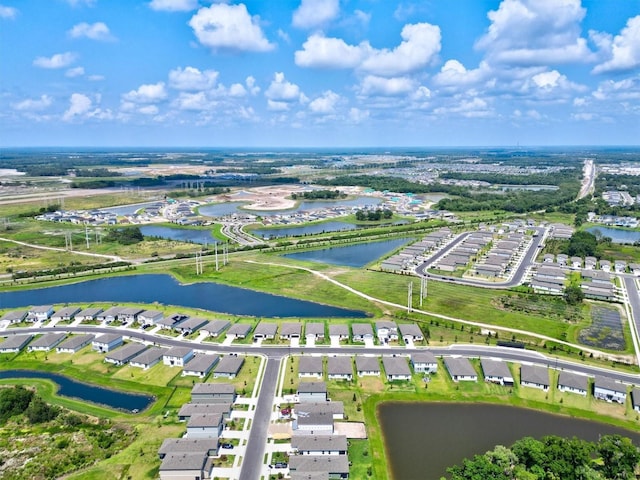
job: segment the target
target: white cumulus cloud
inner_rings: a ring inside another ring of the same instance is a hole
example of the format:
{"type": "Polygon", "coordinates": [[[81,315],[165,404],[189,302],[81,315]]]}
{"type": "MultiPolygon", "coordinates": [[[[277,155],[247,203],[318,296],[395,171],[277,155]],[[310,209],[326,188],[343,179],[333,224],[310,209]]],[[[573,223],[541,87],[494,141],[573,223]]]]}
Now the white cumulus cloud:
{"type": "Polygon", "coordinates": [[[63,120],[70,121],[77,117],[83,116],[87,114],[91,111],[93,105],[91,99],[87,96],[83,94],[77,93],[73,93],[70,98],[70,104],[68,109],[64,112],[63,116],[63,120]]]}
{"type": "Polygon", "coordinates": [[[640,66],[640,15],[629,19],[619,35],[616,35],[610,42],[610,49],[607,53],[608,59],[604,62],[596,66],[593,70],[594,73],[619,72],[632,70],[640,66]]]}
{"type": "Polygon", "coordinates": [[[334,92],[330,90],[324,92],[321,96],[313,100],[309,104],[309,108],[313,113],[320,114],[330,114],[335,112],[335,108],[340,100],[340,96],[334,92]]]}
{"type": "Polygon", "coordinates": [[[365,42],[357,46],[347,44],[344,40],[337,38],[330,38],[326,37],[321,34],[313,34],[304,43],[301,50],[295,51],[295,64],[301,67],[312,68],[343,69],[355,68],[360,65],[363,60],[371,49],[368,43],[365,42]]]}
{"type": "Polygon", "coordinates": [[[302,0],[300,6],[293,12],[292,23],[294,27],[305,29],[315,28],[323,25],[336,18],[339,14],[340,9],[339,0],[302,0]]]}
{"type": "Polygon", "coordinates": [[[91,24],[83,22],[73,26],[68,32],[69,36],[73,38],[86,38],[99,41],[110,41],[116,39],[111,33],[107,25],[103,22],[98,22],[91,24]]]}
{"type": "Polygon", "coordinates": [[[301,101],[305,98],[298,85],[292,83],[286,80],[283,72],[276,72],[272,81],[265,93],[265,96],[270,100],[277,102],[288,102],[301,101]]]}
{"type": "Polygon", "coordinates": [[[149,4],[150,8],[157,11],[190,11],[195,10],[198,6],[198,0],[152,0],[149,4]]]}
{"type": "Polygon", "coordinates": [[[207,8],[202,8],[190,19],[189,23],[200,43],[205,46],[214,50],[266,52],[274,49],[275,45],[269,42],[262,30],[258,18],[250,16],[244,4],[231,5],[223,4],[214,4],[207,8]]]}
{"type": "Polygon", "coordinates": [[[49,69],[56,69],[63,68],[68,66],[75,61],[76,57],[75,53],[69,52],[64,53],[56,54],[50,57],[38,57],[33,61],[33,65],[37,67],[49,69]]]}
{"type": "Polygon", "coordinates": [[[18,13],[18,11],[16,8],[2,5],[0,5],[0,18],[5,19],[15,19],[18,13]]]}
{"type": "Polygon", "coordinates": [[[416,86],[415,80],[407,77],[401,77],[389,78],[372,75],[368,75],[363,79],[359,89],[360,96],[397,96],[404,95],[414,90],[416,86]]]}
{"type": "Polygon", "coordinates": [[[167,98],[167,94],[164,82],[160,82],[155,84],[143,84],[137,89],[129,92],[123,95],[123,99],[127,102],[130,102],[135,104],[144,103],[153,103],[161,101],[167,98]]]}
{"type": "Polygon", "coordinates": [[[213,70],[207,70],[201,71],[197,68],[189,66],[183,68],[179,67],[169,72],[169,85],[173,88],[179,90],[194,91],[211,89],[215,86],[219,73],[213,70]]]}
{"type": "Polygon", "coordinates": [[[486,63],[482,62],[479,68],[470,70],[466,69],[464,65],[457,60],[448,60],[443,66],[438,74],[433,77],[436,84],[444,86],[465,86],[478,83],[485,79],[490,72],[486,63]]]}
{"type": "Polygon", "coordinates": [[[16,103],[12,105],[15,110],[22,111],[40,111],[45,109],[52,105],[53,101],[51,97],[43,94],[40,98],[34,99],[26,99],[16,103]]]}

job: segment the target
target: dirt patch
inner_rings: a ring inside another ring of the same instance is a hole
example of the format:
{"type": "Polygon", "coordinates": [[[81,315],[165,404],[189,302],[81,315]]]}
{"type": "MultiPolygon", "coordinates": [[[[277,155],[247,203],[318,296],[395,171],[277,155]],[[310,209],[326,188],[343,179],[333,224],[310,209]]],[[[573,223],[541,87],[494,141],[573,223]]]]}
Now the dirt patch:
{"type": "Polygon", "coordinates": [[[334,435],[345,435],[349,439],[366,439],[367,437],[365,424],[360,422],[334,422],[334,435]]]}

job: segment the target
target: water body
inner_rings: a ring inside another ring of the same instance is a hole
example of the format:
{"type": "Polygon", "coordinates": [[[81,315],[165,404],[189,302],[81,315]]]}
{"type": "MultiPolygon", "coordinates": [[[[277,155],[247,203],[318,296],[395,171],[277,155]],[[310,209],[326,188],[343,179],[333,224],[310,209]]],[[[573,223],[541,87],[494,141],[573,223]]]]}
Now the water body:
{"type": "Polygon", "coordinates": [[[139,227],[144,237],[145,236],[157,237],[184,242],[196,243],[206,245],[217,243],[210,230],[188,229],[174,228],[172,227],[147,225],[139,227]]]}
{"type": "Polygon", "coordinates": [[[640,231],[621,229],[606,227],[596,226],[585,229],[585,230],[595,235],[597,231],[603,236],[611,238],[613,243],[622,244],[632,244],[640,240],[640,231]]]}
{"type": "Polygon", "coordinates": [[[360,268],[388,253],[402,246],[411,240],[407,238],[396,239],[341,247],[337,247],[294,253],[284,255],[285,257],[299,260],[360,268]]]}
{"type": "Polygon", "coordinates": [[[394,480],[437,480],[446,475],[446,468],[461,463],[463,459],[482,454],[498,445],[509,446],[519,439],[528,436],[539,438],[548,435],[557,435],[565,437],[576,437],[590,441],[597,441],[600,435],[619,434],[632,438],[636,445],[640,445],[640,434],[601,423],[556,415],[538,411],[502,405],[479,404],[417,403],[382,403],[377,410],[385,443],[386,455],[389,460],[394,480]]]}
{"type": "Polygon", "coordinates": [[[53,373],[36,371],[22,370],[5,370],[0,372],[0,379],[37,378],[51,380],[59,386],[57,393],[60,395],[120,410],[136,411],[141,411],[147,408],[153,401],[152,397],[144,395],[127,393],[87,384],[76,381],[64,376],[53,373]]]}
{"type": "Polygon", "coordinates": [[[199,213],[204,216],[217,217],[239,213],[250,214],[263,217],[265,216],[288,215],[297,213],[336,207],[358,207],[379,205],[383,200],[373,197],[356,197],[358,198],[347,200],[321,201],[303,201],[295,208],[283,210],[262,210],[246,209],[247,203],[243,202],[230,202],[203,206],[199,208],[199,213]]]}
{"type": "Polygon", "coordinates": [[[112,277],[52,287],[20,291],[0,292],[0,307],[5,308],[15,308],[36,305],[63,303],[117,302],[122,303],[153,303],[198,308],[213,311],[233,314],[269,317],[339,317],[362,318],[367,316],[365,312],[340,308],[307,301],[293,299],[215,283],[206,282],[182,285],[169,275],[158,274],[112,277]]]}
{"type": "Polygon", "coordinates": [[[108,212],[114,213],[119,216],[132,215],[141,209],[151,205],[158,202],[146,202],[144,203],[126,205],[115,207],[103,208],[99,209],[108,212]]]}
{"type": "Polygon", "coordinates": [[[254,234],[266,239],[273,238],[278,238],[292,236],[306,235],[342,231],[354,230],[358,228],[358,226],[347,222],[335,221],[293,227],[281,228],[273,228],[269,229],[265,228],[255,229],[251,231],[254,234]]]}

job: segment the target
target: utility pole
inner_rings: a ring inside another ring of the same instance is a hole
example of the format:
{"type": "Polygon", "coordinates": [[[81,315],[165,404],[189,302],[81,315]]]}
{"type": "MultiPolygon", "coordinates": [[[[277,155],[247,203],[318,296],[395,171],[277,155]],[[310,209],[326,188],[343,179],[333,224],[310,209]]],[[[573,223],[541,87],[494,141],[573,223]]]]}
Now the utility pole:
{"type": "Polygon", "coordinates": [[[65,246],[66,250],[71,250],[73,249],[72,242],[72,236],[71,232],[66,232],[65,235],[65,246]]]}
{"type": "Polygon", "coordinates": [[[218,246],[217,248],[218,243],[216,241],[215,246],[215,267],[216,273],[219,269],[218,254],[218,246]]]}
{"type": "Polygon", "coordinates": [[[408,285],[407,305],[407,311],[409,314],[412,310],[412,295],[413,283],[411,280],[408,285]]]}
{"type": "Polygon", "coordinates": [[[225,242],[223,245],[223,265],[225,266],[229,263],[228,254],[228,242],[225,242]]]}
{"type": "Polygon", "coordinates": [[[86,223],[85,225],[85,234],[86,246],[87,250],[90,248],[89,237],[88,225],[86,223]]]}
{"type": "Polygon", "coordinates": [[[421,308],[423,305],[423,299],[427,297],[427,278],[425,277],[421,277],[420,292],[420,299],[419,303],[421,308]]]}
{"type": "Polygon", "coordinates": [[[203,272],[203,266],[202,253],[203,252],[199,251],[195,253],[196,265],[196,275],[201,275],[203,272]]]}

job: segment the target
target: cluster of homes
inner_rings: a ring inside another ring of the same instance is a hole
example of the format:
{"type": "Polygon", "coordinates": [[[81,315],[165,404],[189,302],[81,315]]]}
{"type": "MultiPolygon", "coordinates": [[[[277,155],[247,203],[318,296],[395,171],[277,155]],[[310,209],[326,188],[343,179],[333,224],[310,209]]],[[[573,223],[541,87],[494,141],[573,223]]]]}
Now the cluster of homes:
{"type": "Polygon", "coordinates": [[[469,232],[464,239],[452,249],[448,251],[446,255],[439,259],[432,267],[445,272],[452,272],[460,268],[464,268],[488,245],[493,241],[493,233],[488,231],[469,232]]]}
{"type": "Polygon", "coordinates": [[[381,264],[381,269],[385,271],[394,272],[399,272],[406,271],[422,262],[421,257],[428,254],[436,251],[447,243],[451,236],[451,231],[447,228],[443,228],[437,231],[432,232],[427,235],[420,241],[404,248],[398,253],[384,260],[381,264]]]}
{"type": "Polygon", "coordinates": [[[609,190],[602,193],[602,198],[611,206],[630,206],[637,202],[635,201],[640,201],[640,196],[635,197],[630,194],[626,191],[613,190],[609,190]]]}
{"type": "Polygon", "coordinates": [[[178,419],[186,424],[186,434],[180,438],[169,438],[164,440],[158,452],[161,463],[159,474],[161,480],[177,480],[210,478],[214,460],[220,455],[220,447],[229,448],[234,446],[228,443],[221,443],[220,439],[227,421],[232,418],[236,392],[233,385],[224,383],[198,383],[193,386],[191,394],[191,401],[183,405],[178,412],[178,419]]]}
{"type": "Polygon", "coordinates": [[[603,215],[598,215],[594,212],[588,212],[587,218],[587,222],[601,224],[609,226],[623,227],[630,228],[637,228],[640,223],[638,218],[629,216],[603,215]]]}
{"type": "Polygon", "coordinates": [[[522,233],[510,233],[504,237],[491,245],[491,247],[486,254],[481,256],[476,263],[474,270],[476,274],[489,277],[500,277],[508,273],[519,257],[525,252],[527,244],[531,238],[522,233]]]}
{"type": "Polygon", "coordinates": [[[549,225],[549,230],[548,230],[550,238],[559,239],[570,239],[573,234],[575,230],[574,228],[568,225],[560,223],[554,223],[549,225]]]}
{"type": "Polygon", "coordinates": [[[571,271],[579,270],[582,277],[581,287],[586,297],[600,300],[613,301],[617,298],[616,289],[612,281],[612,276],[610,272],[625,273],[629,267],[633,273],[640,275],[640,265],[633,264],[629,265],[624,261],[615,261],[612,269],[611,261],[603,260],[598,261],[595,257],[590,256],[583,259],[576,256],[570,258],[564,254],[544,254],[542,263],[537,266],[531,277],[530,284],[536,293],[563,294],[567,282],[567,278],[571,271]]]}

